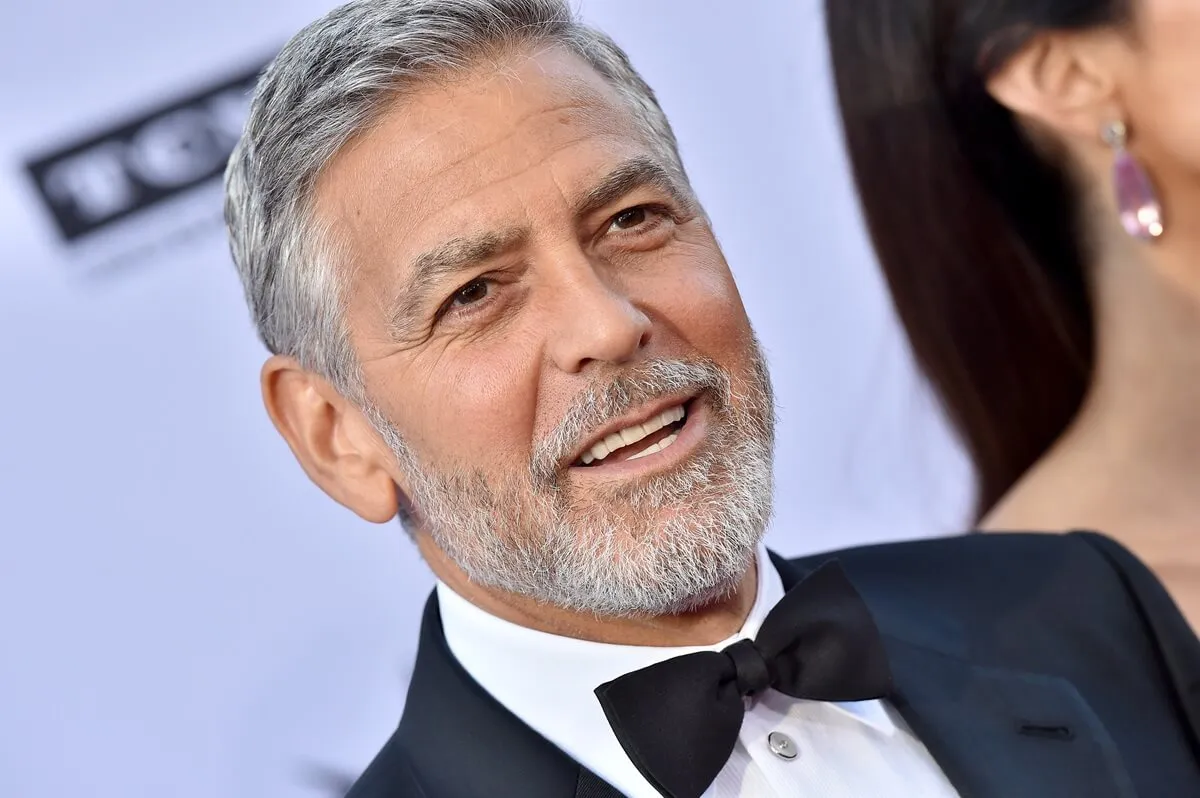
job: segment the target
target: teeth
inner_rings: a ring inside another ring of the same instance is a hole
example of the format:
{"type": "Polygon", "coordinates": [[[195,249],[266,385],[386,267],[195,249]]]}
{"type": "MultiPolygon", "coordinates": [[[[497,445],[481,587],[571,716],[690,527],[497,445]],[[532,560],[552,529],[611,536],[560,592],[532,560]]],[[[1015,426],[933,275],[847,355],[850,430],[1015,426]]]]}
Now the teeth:
{"type": "MultiPolygon", "coordinates": [[[[582,455],[581,460],[584,465],[603,460],[614,451],[625,446],[629,446],[667,426],[685,418],[686,413],[681,405],[668,409],[646,422],[629,427],[607,435],[603,440],[598,442],[582,455]]],[[[660,451],[673,443],[677,435],[674,434],[628,459],[634,459],[660,451]]]]}
{"type": "Polygon", "coordinates": [[[638,425],[635,427],[631,427],[623,430],[619,433],[622,440],[622,445],[629,445],[638,441],[650,433],[644,431],[644,425],[638,425]]]}
{"type": "Polygon", "coordinates": [[[678,437],[678,433],[674,433],[659,442],[648,447],[644,450],[629,457],[628,460],[632,460],[647,456],[654,453],[661,451],[669,447],[678,437]]]}

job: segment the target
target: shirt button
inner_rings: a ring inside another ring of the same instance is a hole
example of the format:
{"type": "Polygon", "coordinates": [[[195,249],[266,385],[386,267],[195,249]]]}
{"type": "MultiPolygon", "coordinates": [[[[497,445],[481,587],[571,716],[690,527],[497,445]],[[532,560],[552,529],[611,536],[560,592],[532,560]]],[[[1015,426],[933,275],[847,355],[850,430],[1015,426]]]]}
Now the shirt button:
{"type": "Polygon", "coordinates": [[[768,744],[771,751],[778,757],[785,760],[792,760],[796,758],[798,754],[798,750],[796,745],[790,737],[780,732],[771,732],[768,736],[768,744]]]}

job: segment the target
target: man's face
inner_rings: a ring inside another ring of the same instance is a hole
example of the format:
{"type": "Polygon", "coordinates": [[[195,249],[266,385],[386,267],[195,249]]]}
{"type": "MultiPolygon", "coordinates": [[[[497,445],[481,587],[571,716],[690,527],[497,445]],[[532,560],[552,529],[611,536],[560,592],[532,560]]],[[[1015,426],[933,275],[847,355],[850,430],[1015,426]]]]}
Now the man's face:
{"type": "Polygon", "coordinates": [[[748,566],[770,511],[773,416],[769,380],[728,266],[689,188],[648,141],[614,91],[585,62],[559,49],[516,55],[462,80],[432,86],[399,103],[333,160],[317,187],[317,212],[347,248],[351,271],[346,310],[374,420],[397,455],[395,480],[411,501],[415,522],[472,580],[574,609],[613,614],[677,611],[730,589],[748,566]]]}

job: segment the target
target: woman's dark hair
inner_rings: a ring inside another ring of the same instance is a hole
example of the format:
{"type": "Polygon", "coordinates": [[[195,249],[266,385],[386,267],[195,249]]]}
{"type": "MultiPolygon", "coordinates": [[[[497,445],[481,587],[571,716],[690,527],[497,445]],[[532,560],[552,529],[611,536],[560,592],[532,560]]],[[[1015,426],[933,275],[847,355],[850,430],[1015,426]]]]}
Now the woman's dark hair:
{"type": "Polygon", "coordinates": [[[1129,16],[1128,0],[825,0],[826,24],[846,143],[867,226],[917,362],[933,386],[973,460],[978,478],[977,511],[982,516],[1067,428],[1081,406],[1093,366],[1093,323],[1085,272],[1077,190],[1063,165],[1043,156],[1024,133],[1013,114],[988,95],[985,82],[1038,31],[1079,30],[1121,23],[1129,16]]]}

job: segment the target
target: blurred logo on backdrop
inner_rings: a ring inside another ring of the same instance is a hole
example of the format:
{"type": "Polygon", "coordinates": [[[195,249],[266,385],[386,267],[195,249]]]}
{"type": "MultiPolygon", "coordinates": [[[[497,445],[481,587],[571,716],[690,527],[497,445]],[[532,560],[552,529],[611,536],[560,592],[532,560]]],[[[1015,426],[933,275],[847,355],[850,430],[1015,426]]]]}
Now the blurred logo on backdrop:
{"type": "MultiPolygon", "coordinates": [[[[260,62],[201,87],[189,87],[185,92],[105,126],[95,126],[65,144],[27,160],[25,165],[64,245],[77,250],[104,231],[123,227],[134,218],[146,219],[150,211],[194,190],[220,176],[246,121],[251,93],[265,62],[260,62]]],[[[164,239],[190,231],[194,236],[197,226],[220,229],[220,202],[209,202],[198,223],[196,213],[167,213],[117,248],[116,259],[132,258],[149,245],[163,246],[164,239]]]]}

